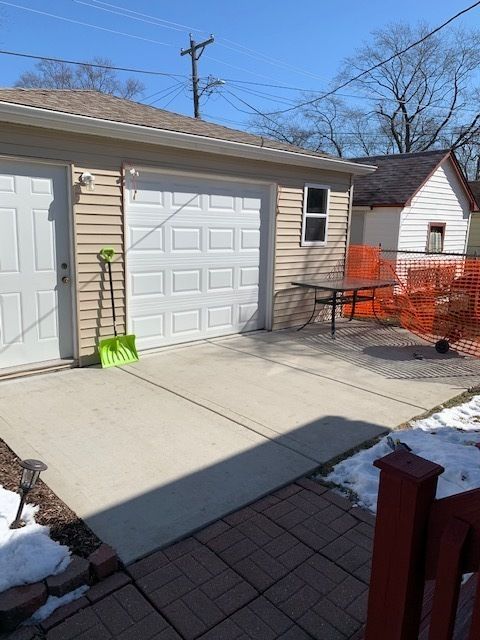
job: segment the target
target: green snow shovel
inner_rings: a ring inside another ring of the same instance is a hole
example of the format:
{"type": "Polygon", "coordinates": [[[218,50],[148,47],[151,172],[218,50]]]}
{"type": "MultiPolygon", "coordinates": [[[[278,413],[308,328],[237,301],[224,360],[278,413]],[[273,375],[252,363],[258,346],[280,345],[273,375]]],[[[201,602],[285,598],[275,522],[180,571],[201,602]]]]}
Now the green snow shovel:
{"type": "Polygon", "coordinates": [[[138,361],[139,357],[135,345],[135,335],[117,335],[115,307],[111,263],[114,257],[115,253],[113,248],[103,247],[100,252],[101,257],[108,267],[109,278],[111,297],[114,337],[101,340],[99,343],[98,349],[101,361],[102,367],[106,368],[114,366],[120,366],[138,361]]]}

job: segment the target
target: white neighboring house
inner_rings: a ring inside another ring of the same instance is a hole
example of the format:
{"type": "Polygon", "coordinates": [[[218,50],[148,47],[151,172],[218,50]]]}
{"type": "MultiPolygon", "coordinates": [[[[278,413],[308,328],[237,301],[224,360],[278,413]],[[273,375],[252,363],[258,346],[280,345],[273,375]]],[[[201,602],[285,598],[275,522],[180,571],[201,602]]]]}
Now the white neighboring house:
{"type": "MultiPolygon", "coordinates": [[[[356,178],[354,182],[354,192],[350,236],[350,244],[380,245],[385,249],[405,251],[462,253],[466,251],[471,213],[479,210],[474,196],[453,152],[448,150],[368,157],[368,161],[378,167],[377,171],[369,175],[356,178]]],[[[364,162],[367,158],[356,158],[355,161],[364,162]]]]}

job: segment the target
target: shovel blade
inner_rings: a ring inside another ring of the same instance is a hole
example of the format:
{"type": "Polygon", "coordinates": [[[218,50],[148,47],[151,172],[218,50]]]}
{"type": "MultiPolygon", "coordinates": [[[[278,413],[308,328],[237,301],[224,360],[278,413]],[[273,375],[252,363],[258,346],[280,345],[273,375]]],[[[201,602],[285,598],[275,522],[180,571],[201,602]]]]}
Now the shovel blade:
{"type": "Polygon", "coordinates": [[[138,353],[135,344],[135,335],[126,335],[124,336],[118,336],[101,340],[98,347],[102,368],[108,368],[114,366],[120,366],[135,362],[139,360],[138,353]]]}

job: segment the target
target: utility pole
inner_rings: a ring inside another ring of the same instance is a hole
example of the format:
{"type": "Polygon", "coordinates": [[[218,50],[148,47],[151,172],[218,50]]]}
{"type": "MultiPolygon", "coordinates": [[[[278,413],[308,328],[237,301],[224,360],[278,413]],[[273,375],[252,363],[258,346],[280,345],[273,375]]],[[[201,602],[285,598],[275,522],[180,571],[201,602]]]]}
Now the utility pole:
{"type": "Polygon", "coordinates": [[[198,72],[197,63],[201,56],[206,46],[213,43],[214,39],[213,35],[208,39],[197,44],[193,39],[192,34],[190,34],[190,49],[181,49],[180,56],[191,55],[192,71],[192,85],[193,91],[194,113],[194,118],[200,118],[199,99],[200,97],[198,72]]]}

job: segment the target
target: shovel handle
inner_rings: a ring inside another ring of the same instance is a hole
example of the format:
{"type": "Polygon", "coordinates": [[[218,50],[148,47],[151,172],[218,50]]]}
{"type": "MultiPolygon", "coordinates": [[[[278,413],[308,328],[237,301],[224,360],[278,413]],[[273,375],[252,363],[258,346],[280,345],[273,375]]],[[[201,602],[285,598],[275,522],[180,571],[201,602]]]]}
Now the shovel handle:
{"type": "Polygon", "coordinates": [[[111,263],[114,256],[114,252],[113,248],[104,247],[100,252],[100,255],[104,261],[108,266],[108,270],[110,289],[111,296],[112,312],[114,333],[115,337],[117,336],[116,321],[113,284],[111,263]]]}
{"type": "Polygon", "coordinates": [[[116,322],[116,318],[114,298],[113,281],[112,277],[112,273],[111,262],[109,261],[107,262],[108,266],[109,279],[111,296],[113,324],[115,338],[117,335],[116,322]]]}

